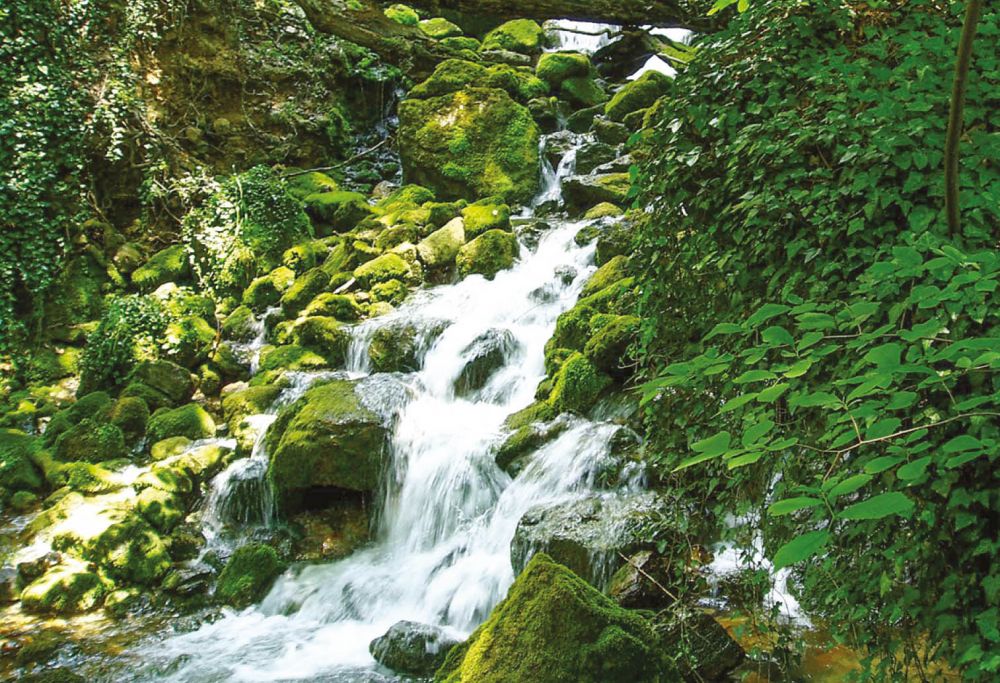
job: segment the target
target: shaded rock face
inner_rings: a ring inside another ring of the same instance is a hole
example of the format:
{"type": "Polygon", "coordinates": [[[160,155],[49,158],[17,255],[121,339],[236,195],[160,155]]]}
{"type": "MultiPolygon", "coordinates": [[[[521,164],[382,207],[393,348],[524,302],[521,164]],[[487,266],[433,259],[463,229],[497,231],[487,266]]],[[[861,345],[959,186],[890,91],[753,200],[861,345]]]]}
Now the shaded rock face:
{"type": "Polygon", "coordinates": [[[543,551],[599,587],[606,585],[614,572],[622,563],[620,554],[627,556],[650,544],[652,539],[663,533],[667,518],[664,500],[652,492],[621,495],[594,496],[547,507],[537,507],[530,510],[521,518],[511,545],[511,560],[515,573],[525,567],[533,554],[543,551]]]}
{"type": "Polygon", "coordinates": [[[622,609],[567,568],[554,562],[547,555],[537,554],[511,587],[507,596],[466,642],[452,649],[434,679],[436,683],[508,683],[512,681],[539,683],[650,683],[661,680],[661,662],[656,649],[656,637],[647,621],[633,612],[622,609]]]}
{"type": "Polygon", "coordinates": [[[448,324],[442,321],[417,321],[399,320],[379,328],[373,335],[368,350],[373,372],[406,372],[418,370],[422,363],[424,355],[448,324]]]}
{"type": "Polygon", "coordinates": [[[448,653],[459,641],[449,636],[440,628],[433,626],[410,621],[400,621],[395,624],[383,635],[373,640],[368,647],[372,655],[380,664],[399,673],[422,676],[432,675],[444,661],[448,653]]]}
{"type": "Polygon", "coordinates": [[[432,189],[440,199],[455,199],[473,196],[500,196],[509,201],[527,201],[537,192],[539,181],[539,130],[528,110],[500,89],[471,87],[460,91],[432,98],[406,100],[399,105],[399,146],[405,179],[432,189]]]}
{"type": "Polygon", "coordinates": [[[652,623],[658,639],[658,647],[667,660],[672,660],[672,680],[697,681],[714,681],[727,680],[727,674],[734,671],[746,658],[745,652],[721,624],[709,614],[699,610],[686,610],[682,609],[662,613],[652,623]]]}
{"type": "Polygon", "coordinates": [[[268,475],[285,505],[293,505],[307,490],[319,487],[333,487],[353,491],[368,492],[377,489],[383,467],[386,430],[380,417],[363,405],[355,390],[356,382],[345,380],[336,380],[310,388],[299,400],[281,411],[266,436],[266,446],[270,455],[268,475]]]}
{"type": "Polygon", "coordinates": [[[455,382],[455,391],[458,396],[465,396],[484,387],[492,376],[518,348],[518,342],[512,333],[508,330],[490,329],[475,339],[463,350],[462,355],[468,361],[455,382]]]}

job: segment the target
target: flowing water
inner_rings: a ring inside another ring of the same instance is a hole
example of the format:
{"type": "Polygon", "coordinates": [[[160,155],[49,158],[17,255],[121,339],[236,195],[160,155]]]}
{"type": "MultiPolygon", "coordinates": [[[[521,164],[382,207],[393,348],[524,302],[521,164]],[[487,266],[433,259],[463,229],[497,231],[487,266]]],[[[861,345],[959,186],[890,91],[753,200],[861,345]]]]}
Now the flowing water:
{"type": "MultiPolygon", "coordinates": [[[[544,347],[561,312],[572,306],[593,269],[593,245],[578,246],[573,238],[585,222],[546,219],[551,226],[531,248],[524,243],[517,263],[491,281],[478,276],[419,292],[396,311],[356,326],[346,375],[363,379],[358,393],[371,408],[387,417],[392,430],[391,455],[374,543],[343,561],[289,569],[259,605],[150,646],[137,654],[152,665],[141,678],[172,681],[387,680],[368,652],[369,642],[403,619],[437,625],[462,638],[486,618],[514,579],[509,550],[519,520],[533,506],[554,504],[595,492],[597,475],[608,468],[609,442],[618,426],[576,418],[560,436],[539,450],[525,469],[513,480],[494,464],[493,451],[504,435],[504,419],[533,401],[536,386],[545,376],[544,347]],[[424,349],[420,370],[402,375],[371,375],[366,350],[378,328],[403,324],[423,331],[424,349]],[[456,392],[456,383],[485,334],[505,338],[502,363],[477,390],[456,392]]],[[[259,442],[251,458],[236,462],[215,478],[202,520],[210,538],[223,526],[266,524],[272,506],[263,487],[267,456],[259,442]]],[[[565,163],[545,174],[540,199],[558,199],[561,178],[572,171],[572,151],[565,163]]],[[[278,403],[287,403],[318,378],[305,375],[278,403]]]]}

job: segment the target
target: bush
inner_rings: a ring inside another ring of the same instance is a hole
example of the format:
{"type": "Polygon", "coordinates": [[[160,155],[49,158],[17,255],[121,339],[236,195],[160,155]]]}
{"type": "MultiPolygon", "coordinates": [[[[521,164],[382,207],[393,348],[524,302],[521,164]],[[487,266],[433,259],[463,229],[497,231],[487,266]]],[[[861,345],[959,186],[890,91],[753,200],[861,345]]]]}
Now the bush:
{"type": "Polygon", "coordinates": [[[82,395],[98,389],[114,387],[123,382],[138,361],[155,359],[167,324],[167,317],[160,302],[149,296],[132,295],[111,298],[95,333],[89,338],[81,363],[81,380],[78,394],[82,395]]]}

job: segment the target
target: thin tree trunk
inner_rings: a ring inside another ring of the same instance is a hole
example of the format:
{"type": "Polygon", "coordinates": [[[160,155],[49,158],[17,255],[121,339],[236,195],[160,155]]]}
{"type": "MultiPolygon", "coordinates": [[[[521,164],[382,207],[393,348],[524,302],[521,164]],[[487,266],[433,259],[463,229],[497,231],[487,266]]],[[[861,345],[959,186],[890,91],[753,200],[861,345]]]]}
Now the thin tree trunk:
{"type": "Polygon", "coordinates": [[[948,228],[951,235],[959,236],[961,227],[959,185],[959,148],[963,129],[964,107],[974,39],[982,10],[983,0],[967,0],[965,19],[958,47],[945,150],[945,204],[948,228]]]}

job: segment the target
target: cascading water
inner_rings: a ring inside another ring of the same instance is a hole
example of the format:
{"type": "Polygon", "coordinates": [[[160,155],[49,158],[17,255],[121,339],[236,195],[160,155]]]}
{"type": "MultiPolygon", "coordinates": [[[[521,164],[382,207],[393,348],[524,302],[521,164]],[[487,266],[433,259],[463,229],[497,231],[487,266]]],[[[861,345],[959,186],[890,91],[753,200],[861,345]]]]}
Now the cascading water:
{"type": "MultiPolygon", "coordinates": [[[[509,550],[519,521],[531,507],[560,503],[594,493],[600,472],[607,472],[611,438],[618,426],[574,418],[557,439],[542,447],[513,481],[492,459],[507,416],[532,402],[537,384],[545,377],[544,348],[559,314],[572,305],[593,269],[593,246],[578,246],[574,238],[585,222],[546,219],[551,226],[531,249],[523,244],[520,261],[491,281],[478,276],[418,293],[395,312],[356,326],[346,374],[356,378],[369,375],[368,346],[381,327],[404,324],[424,331],[425,341],[420,370],[395,377],[407,391],[381,391],[375,374],[358,389],[364,400],[392,417],[392,465],[388,473],[375,543],[340,562],[294,568],[281,577],[261,604],[146,648],[140,658],[155,663],[140,677],[188,682],[229,680],[264,681],[310,679],[328,681],[386,680],[369,653],[368,644],[400,619],[435,624],[462,638],[486,617],[514,580],[509,550]],[[501,338],[499,365],[473,385],[462,383],[466,367],[486,338],[501,338]]],[[[234,463],[217,477],[204,515],[207,529],[229,522],[260,521],[263,508],[234,504],[226,498],[239,488],[263,483],[268,456],[258,447],[250,458],[234,463]]],[[[557,200],[562,176],[572,171],[572,150],[567,161],[546,177],[540,197],[557,200]]],[[[277,403],[289,403],[317,377],[301,376],[277,403]]]]}

